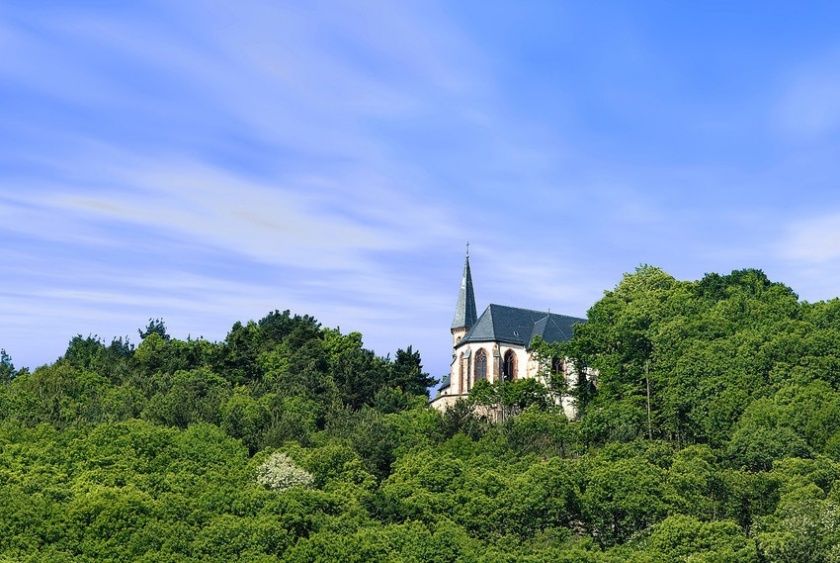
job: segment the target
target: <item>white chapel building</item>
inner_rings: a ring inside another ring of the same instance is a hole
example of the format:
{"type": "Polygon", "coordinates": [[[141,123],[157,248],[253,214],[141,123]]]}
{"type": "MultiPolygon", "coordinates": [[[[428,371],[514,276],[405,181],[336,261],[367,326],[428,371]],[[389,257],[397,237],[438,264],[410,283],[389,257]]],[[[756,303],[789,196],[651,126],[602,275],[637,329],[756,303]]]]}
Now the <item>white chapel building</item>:
{"type": "MultiPolygon", "coordinates": [[[[465,262],[454,318],[451,328],[453,352],[449,376],[443,376],[437,395],[430,403],[437,409],[444,410],[461,398],[465,398],[476,382],[482,380],[494,382],[504,378],[507,382],[522,378],[540,377],[541,367],[530,350],[530,344],[537,335],[549,343],[571,339],[575,324],[585,323],[586,319],[513,307],[490,304],[479,317],[477,312],[469,259],[467,254],[465,262]]],[[[563,359],[555,359],[556,365],[551,368],[564,371],[569,385],[574,385],[576,377],[571,363],[563,359]]],[[[560,397],[564,412],[570,419],[576,417],[576,409],[572,397],[560,397]]]]}

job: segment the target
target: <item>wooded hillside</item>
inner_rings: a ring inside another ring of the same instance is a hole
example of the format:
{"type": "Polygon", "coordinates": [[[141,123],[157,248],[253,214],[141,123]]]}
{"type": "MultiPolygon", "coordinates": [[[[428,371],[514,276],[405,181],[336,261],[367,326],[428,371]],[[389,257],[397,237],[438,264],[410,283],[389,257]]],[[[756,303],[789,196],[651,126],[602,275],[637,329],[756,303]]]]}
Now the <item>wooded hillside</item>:
{"type": "Polygon", "coordinates": [[[598,370],[597,388],[582,381],[574,390],[582,417],[571,423],[554,407],[548,390],[530,381],[476,386],[473,397],[441,415],[427,406],[426,389],[435,382],[423,370],[420,355],[410,347],[384,359],[363,347],[361,335],[321,327],[314,318],[275,311],[257,322],[235,324],[223,342],[170,338],[162,321],[153,319],[139,334],[139,343],[76,336],[58,361],[32,371],[15,369],[13,357],[0,354],[0,561],[297,561],[840,562],[840,471],[840,301],[805,303],[789,288],[754,270],[708,275],[698,281],[679,281],[657,268],[641,266],[595,304],[569,344],[542,346],[544,354],[569,356],[578,367],[598,370]],[[503,404],[511,415],[495,425],[473,414],[472,403],[503,404]]]}

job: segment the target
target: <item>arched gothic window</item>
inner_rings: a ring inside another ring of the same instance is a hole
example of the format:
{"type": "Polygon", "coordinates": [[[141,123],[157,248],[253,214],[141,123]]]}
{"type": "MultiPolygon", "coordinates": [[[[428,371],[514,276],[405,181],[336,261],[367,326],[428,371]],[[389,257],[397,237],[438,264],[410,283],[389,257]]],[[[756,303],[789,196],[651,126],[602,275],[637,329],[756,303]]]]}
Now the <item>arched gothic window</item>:
{"type": "Polygon", "coordinates": [[[475,355],[474,366],[474,377],[475,381],[485,380],[487,376],[487,357],[486,352],[482,349],[478,349],[475,355]]]}
{"type": "Polygon", "coordinates": [[[565,370],[564,369],[564,363],[563,358],[557,356],[553,356],[551,360],[551,374],[556,375],[563,374],[565,370]]]}
{"type": "Polygon", "coordinates": [[[514,381],[517,377],[517,367],[516,356],[513,350],[509,350],[505,353],[502,368],[502,374],[505,381],[514,381]]]}

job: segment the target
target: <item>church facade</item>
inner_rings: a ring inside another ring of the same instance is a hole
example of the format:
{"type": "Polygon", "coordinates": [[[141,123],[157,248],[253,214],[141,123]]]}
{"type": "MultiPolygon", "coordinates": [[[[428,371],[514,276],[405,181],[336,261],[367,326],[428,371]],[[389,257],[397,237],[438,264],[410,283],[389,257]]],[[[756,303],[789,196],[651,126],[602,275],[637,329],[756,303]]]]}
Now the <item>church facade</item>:
{"type": "MultiPolygon", "coordinates": [[[[511,381],[523,378],[540,378],[544,370],[530,348],[531,341],[538,336],[549,343],[568,340],[572,337],[575,324],[584,323],[585,319],[552,313],[499,305],[491,304],[478,317],[469,259],[467,254],[451,330],[453,351],[449,375],[443,377],[441,385],[431,405],[443,411],[461,398],[465,398],[477,381],[486,380],[492,383],[500,380],[511,381]]],[[[569,385],[574,385],[576,378],[573,367],[566,359],[553,359],[551,369],[564,373],[569,385]]],[[[559,400],[567,417],[573,418],[577,415],[572,397],[562,396],[559,400]]]]}

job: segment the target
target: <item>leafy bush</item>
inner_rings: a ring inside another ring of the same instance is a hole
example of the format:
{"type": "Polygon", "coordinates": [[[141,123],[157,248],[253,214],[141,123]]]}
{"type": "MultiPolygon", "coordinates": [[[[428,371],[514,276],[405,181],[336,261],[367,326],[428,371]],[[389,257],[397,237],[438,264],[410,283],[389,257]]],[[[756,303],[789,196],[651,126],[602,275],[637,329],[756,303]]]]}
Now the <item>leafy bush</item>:
{"type": "Polygon", "coordinates": [[[314,482],[314,477],[309,473],[296,465],[292,459],[284,453],[276,452],[271,455],[257,470],[256,475],[257,482],[268,489],[275,490],[282,490],[294,487],[310,487],[314,482]]]}

